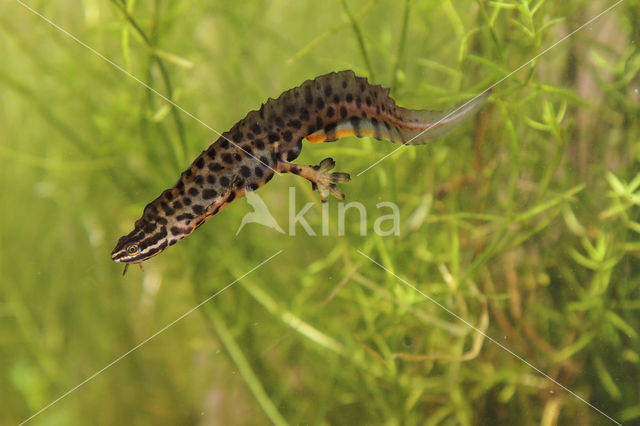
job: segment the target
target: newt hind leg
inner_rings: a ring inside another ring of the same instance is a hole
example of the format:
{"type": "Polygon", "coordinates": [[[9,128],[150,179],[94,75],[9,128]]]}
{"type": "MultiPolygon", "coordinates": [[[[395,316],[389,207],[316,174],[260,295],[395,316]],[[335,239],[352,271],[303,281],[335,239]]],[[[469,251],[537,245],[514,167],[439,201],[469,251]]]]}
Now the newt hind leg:
{"type": "Polygon", "coordinates": [[[351,179],[349,174],[340,172],[328,173],[335,165],[335,161],[331,158],[326,158],[320,162],[319,166],[299,165],[283,161],[279,161],[276,165],[276,169],[280,172],[292,173],[305,178],[311,182],[313,189],[316,189],[320,195],[322,202],[326,202],[326,190],[338,199],[343,200],[345,195],[342,192],[336,185],[336,183],[343,182],[347,182],[351,179]]]}

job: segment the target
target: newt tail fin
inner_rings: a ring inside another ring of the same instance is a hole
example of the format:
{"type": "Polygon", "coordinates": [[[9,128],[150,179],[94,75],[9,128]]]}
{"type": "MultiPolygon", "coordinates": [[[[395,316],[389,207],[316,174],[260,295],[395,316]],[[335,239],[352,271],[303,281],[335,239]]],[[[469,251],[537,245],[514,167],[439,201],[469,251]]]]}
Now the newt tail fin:
{"type": "Polygon", "coordinates": [[[306,90],[309,99],[313,99],[314,93],[324,98],[319,104],[324,109],[326,104],[326,110],[320,113],[322,127],[314,126],[313,131],[304,135],[310,142],[330,142],[347,136],[370,137],[380,140],[386,140],[411,145],[423,144],[441,137],[475,114],[485,103],[492,90],[488,90],[457,107],[445,111],[411,110],[397,106],[389,94],[389,90],[369,83],[367,79],[355,76],[351,70],[322,76],[313,81],[306,82],[300,89],[306,90]],[[315,90],[309,90],[312,85],[315,90]]]}
{"type": "Polygon", "coordinates": [[[413,110],[401,108],[397,108],[397,114],[401,120],[392,120],[391,124],[395,131],[391,130],[389,131],[392,141],[409,145],[420,145],[438,139],[453,130],[476,113],[483,106],[492,90],[488,90],[483,93],[473,98],[460,106],[443,111],[413,110]]]}

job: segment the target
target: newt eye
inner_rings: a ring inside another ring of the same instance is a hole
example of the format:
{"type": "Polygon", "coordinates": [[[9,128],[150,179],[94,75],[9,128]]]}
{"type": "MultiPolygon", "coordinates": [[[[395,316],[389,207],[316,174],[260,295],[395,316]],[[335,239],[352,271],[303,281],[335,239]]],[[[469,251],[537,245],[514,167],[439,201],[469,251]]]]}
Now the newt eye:
{"type": "Polygon", "coordinates": [[[138,245],[134,244],[132,245],[130,245],[126,250],[129,255],[133,255],[137,253],[139,250],[139,249],[138,245]]]}

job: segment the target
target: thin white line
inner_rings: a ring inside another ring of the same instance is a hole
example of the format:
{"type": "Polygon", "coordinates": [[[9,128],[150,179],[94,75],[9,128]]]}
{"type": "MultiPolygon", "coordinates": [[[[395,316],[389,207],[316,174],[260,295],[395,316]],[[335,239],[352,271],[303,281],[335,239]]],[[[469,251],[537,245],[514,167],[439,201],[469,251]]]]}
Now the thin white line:
{"type": "Polygon", "coordinates": [[[497,341],[440,303],[417,288],[364,253],[358,249],[357,250],[360,254],[378,266],[382,269],[395,277],[403,283],[454,317],[459,320],[472,329],[480,334],[505,351],[564,390],[571,395],[583,402],[615,424],[620,425],[622,424],[620,423],[572,391],[568,388],[561,384],[526,360],[512,351],[507,347],[497,341]]]}
{"type": "Polygon", "coordinates": [[[388,154],[384,156],[357,174],[358,177],[401,149],[405,148],[410,142],[419,137],[433,128],[437,127],[437,125],[451,116],[485,93],[493,88],[537,59],[551,50],[564,41],[614,8],[625,0],[618,0],[617,2],[597,15],[544,50],[540,53],[517,68],[490,86],[482,92],[456,108],[444,117],[428,128],[424,130],[417,135],[388,154]]]}
{"type": "Polygon", "coordinates": [[[262,161],[251,153],[245,150],[228,138],[198,118],[188,111],[181,107],[171,100],[114,62],[69,32],[35,10],[20,0],[14,0],[27,9],[78,43],[134,80],[170,104],[206,127],[227,141],[270,169],[275,173],[280,175],[280,173],[262,161]]]}
{"type": "Polygon", "coordinates": [[[128,351],[117,358],[95,373],[90,376],[80,383],[72,388],[56,399],[20,423],[19,426],[21,426],[28,422],[82,386],[136,350],[166,330],[196,310],[251,273],[265,264],[284,251],[279,249],[279,251],[224,287],[220,290],[164,327],[150,336],[128,351]]]}

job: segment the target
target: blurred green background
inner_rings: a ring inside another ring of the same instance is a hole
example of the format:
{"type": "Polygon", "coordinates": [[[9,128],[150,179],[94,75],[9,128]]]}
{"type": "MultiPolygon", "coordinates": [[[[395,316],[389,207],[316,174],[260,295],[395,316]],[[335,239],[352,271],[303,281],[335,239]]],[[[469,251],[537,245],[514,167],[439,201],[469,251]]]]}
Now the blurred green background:
{"type": "MultiPolygon", "coordinates": [[[[196,155],[218,137],[205,126],[176,109],[17,2],[0,3],[0,344],[0,424],[20,423],[281,249],[282,253],[31,420],[36,425],[99,424],[405,424],[609,424],[609,420],[368,260],[358,249],[618,421],[640,423],[640,132],[640,1],[628,0],[498,85],[482,114],[439,142],[401,150],[361,176],[355,176],[398,145],[351,137],[334,144],[306,146],[297,163],[314,164],[332,155],[339,171],[351,172],[353,181],[342,186],[348,200],[362,202],[369,212],[369,235],[360,236],[356,212],[349,213],[345,236],[337,236],[336,199],[330,200],[330,236],[288,235],[251,223],[235,236],[243,215],[253,210],[240,199],[186,240],[124,276],[109,255],[119,236],[128,232],[148,202],[171,185],[196,155]],[[381,237],[370,231],[381,201],[394,201],[401,208],[400,236],[381,237]]],[[[252,108],[311,77],[347,68],[389,88],[400,106],[437,109],[456,105],[485,89],[609,6],[613,1],[444,0],[212,1],[31,1],[27,4],[218,131],[226,131],[252,108]]],[[[315,230],[321,229],[320,202],[306,181],[284,174],[258,192],[282,227],[287,228],[289,185],[297,187],[298,206],[314,201],[308,220],[315,230]]]]}

